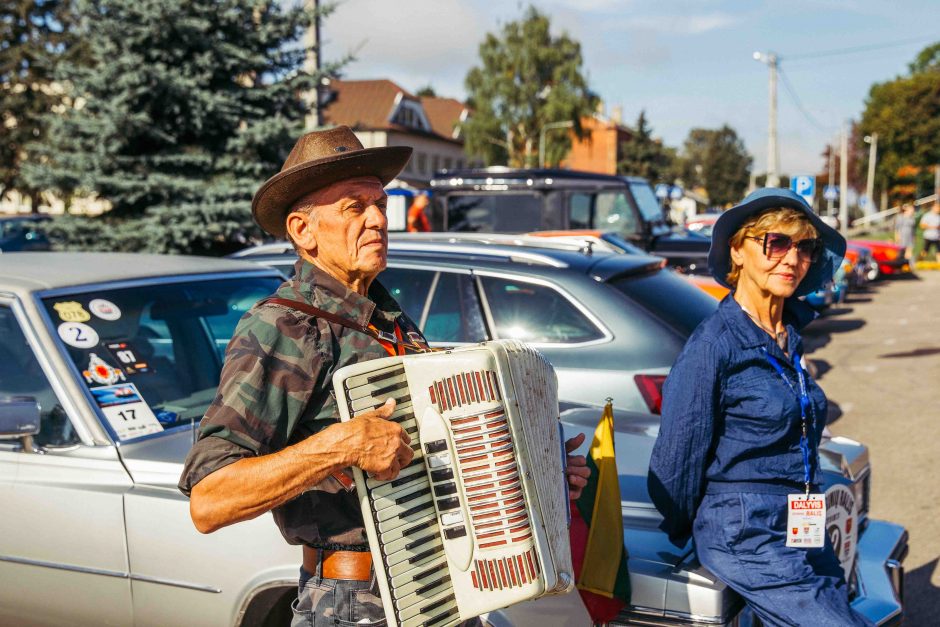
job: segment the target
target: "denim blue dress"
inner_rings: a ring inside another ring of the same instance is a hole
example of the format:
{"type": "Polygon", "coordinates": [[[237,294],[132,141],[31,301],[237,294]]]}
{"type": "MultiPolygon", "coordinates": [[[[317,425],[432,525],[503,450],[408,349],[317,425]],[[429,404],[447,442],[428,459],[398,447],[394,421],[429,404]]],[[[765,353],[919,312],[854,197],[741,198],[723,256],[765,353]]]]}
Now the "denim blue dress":
{"type": "MultiPolygon", "coordinates": [[[[843,570],[830,544],[818,549],[786,548],[787,494],[803,492],[805,472],[800,444],[801,418],[799,399],[769,362],[766,352],[775,357],[796,390],[797,373],[790,360],[768,334],[759,328],[734,300],[732,292],[720,304],[718,310],[695,329],[664,385],[661,429],[650,462],[649,493],[664,518],[662,527],[678,545],[693,537],[699,561],[743,598],[766,625],[866,626],[872,624],[850,608],[843,570]]],[[[825,423],[827,401],[820,387],[807,374],[807,384],[812,403],[810,415],[811,479],[815,491],[821,479],[817,450],[825,423]]],[[[802,342],[798,331],[816,316],[811,308],[794,298],[785,305],[784,320],[788,334],[788,355],[802,355],[802,342]]]]}

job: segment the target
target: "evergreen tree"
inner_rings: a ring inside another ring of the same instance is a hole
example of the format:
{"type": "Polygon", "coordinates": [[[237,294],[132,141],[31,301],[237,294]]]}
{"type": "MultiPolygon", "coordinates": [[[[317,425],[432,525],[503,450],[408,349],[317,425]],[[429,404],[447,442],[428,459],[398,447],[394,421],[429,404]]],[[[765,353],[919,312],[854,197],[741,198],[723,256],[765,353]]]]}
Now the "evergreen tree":
{"type": "Polygon", "coordinates": [[[662,182],[673,183],[676,177],[676,151],[671,148],[664,146],[661,140],[655,139],[652,135],[653,131],[646,118],[645,110],[641,110],[637,120],[633,135],[629,141],[624,142],[621,146],[621,158],[617,165],[619,174],[631,176],[639,176],[645,178],[654,184],[662,182]]]}
{"type": "Polygon", "coordinates": [[[724,125],[718,129],[692,128],[683,146],[682,163],[682,178],[687,187],[703,186],[707,191],[711,204],[720,206],[741,200],[747,188],[753,159],[747,151],[743,141],[729,125],[724,125]]]}
{"type": "MultiPolygon", "coordinates": [[[[597,98],[589,91],[583,74],[580,44],[564,33],[556,37],[550,33],[550,19],[530,6],[520,20],[506,24],[499,35],[489,33],[479,48],[482,65],[471,69],[465,80],[468,93],[468,105],[475,113],[462,125],[468,155],[481,158],[486,164],[506,164],[516,167],[536,167],[538,158],[541,130],[548,123],[569,122],[578,136],[582,134],[580,120],[593,112],[597,98]]],[[[556,128],[546,134],[545,160],[550,164],[556,164],[570,151],[570,136],[566,130],[556,128]]]]}
{"type": "Polygon", "coordinates": [[[59,59],[69,57],[78,63],[81,58],[80,49],[68,28],[71,23],[70,3],[64,0],[0,0],[0,105],[0,129],[4,130],[0,144],[0,195],[14,189],[30,200],[33,213],[38,211],[40,190],[26,183],[22,175],[22,165],[30,158],[25,145],[43,138],[45,129],[41,117],[63,102],[63,94],[59,86],[53,83],[53,69],[59,59]]]}
{"type": "Polygon", "coordinates": [[[96,235],[80,218],[65,219],[52,229],[78,248],[108,247],[136,251],[220,254],[236,249],[259,234],[250,217],[250,198],[260,182],[277,171],[301,131],[306,108],[299,95],[314,85],[317,78],[300,70],[306,53],[297,43],[314,16],[298,6],[270,0],[75,0],[79,34],[92,54],[90,64],[62,63],[56,75],[70,87],[76,104],[60,115],[48,115],[49,136],[36,147],[44,162],[25,171],[34,186],[57,189],[64,193],[93,194],[109,202],[112,210],[95,220],[102,232],[96,235]]]}

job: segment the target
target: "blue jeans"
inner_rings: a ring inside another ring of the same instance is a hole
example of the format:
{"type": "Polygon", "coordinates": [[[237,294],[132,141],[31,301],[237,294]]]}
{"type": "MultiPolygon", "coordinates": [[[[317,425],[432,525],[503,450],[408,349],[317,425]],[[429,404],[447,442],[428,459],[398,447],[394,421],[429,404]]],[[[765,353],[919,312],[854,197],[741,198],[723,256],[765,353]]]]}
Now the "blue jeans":
{"type": "Polygon", "coordinates": [[[706,495],[699,506],[693,528],[693,535],[699,561],[718,578],[741,595],[766,626],[797,626],[831,627],[870,626],[871,622],[850,608],[844,572],[828,540],[825,547],[816,549],[786,548],[787,496],[782,494],[725,493],[706,495]]]}

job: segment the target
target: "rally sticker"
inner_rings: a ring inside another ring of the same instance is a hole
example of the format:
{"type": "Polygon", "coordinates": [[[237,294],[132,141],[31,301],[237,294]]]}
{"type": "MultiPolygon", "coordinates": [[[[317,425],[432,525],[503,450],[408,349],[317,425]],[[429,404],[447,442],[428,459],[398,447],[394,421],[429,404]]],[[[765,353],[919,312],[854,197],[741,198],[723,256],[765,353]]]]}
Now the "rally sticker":
{"type": "Polygon", "coordinates": [[[99,344],[99,337],[96,331],[92,327],[81,322],[64,322],[57,327],[58,334],[63,341],[70,346],[81,349],[93,348],[99,344]]]}
{"type": "Polygon", "coordinates": [[[147,362],[140,359],[137,351],[129,342],[112,342],[105,345],[109,350],[127,375],[131,375],[151,372],[151,367],[147,362]]]}
{"type": "Polygon", "coordinates": [[[127,381],[123,371],[112,366],[99,357],[96,353],[92,352],[89,357],[89,364],[87,369],[82,372],[83,376],[88,384],[112,385],[120,381],[127,381]]]}
{"type": "Polygon", "coordinates": [[[846,579],[850,576],[855,560],[858,536],[858,509],[855,496],[850,487],[837,483],[825,492],[827,513],[826,520],[827,533],[837,557],[845,573],[846,579]]]}
{"type": "Polygon", "coordinates": [[[66,301],[53,304],[53,307],[57,312],[61,320],[67,322],[86,322],[91,319],[91,315],[82,307],[81,303],[73,301],[66,301]]]}
{"type": "Polygon", "coordinates": [[[110,301],[103,299],[94,299],[89,302],[88,307],[92,314],[105,321],[115,321],[121,318],[121,311],[119,307],[110,301]]]}
{"type": "Polygon", "coordinates": [[[110,425],[120,439],[129,439],[152,433],[162,432],[163,428],[150,408],[143,400],[134,384],[120,384],[103,387],[91,388],[91,392],[110,425]]]}
{"type": "Polygon", "coordinates": [[[789,494],[788,499],[787,534],[786,546],[800,548],[819,548],[824,546],[825,542],[826,512],[826,502],[823,494],[789,494]]]}

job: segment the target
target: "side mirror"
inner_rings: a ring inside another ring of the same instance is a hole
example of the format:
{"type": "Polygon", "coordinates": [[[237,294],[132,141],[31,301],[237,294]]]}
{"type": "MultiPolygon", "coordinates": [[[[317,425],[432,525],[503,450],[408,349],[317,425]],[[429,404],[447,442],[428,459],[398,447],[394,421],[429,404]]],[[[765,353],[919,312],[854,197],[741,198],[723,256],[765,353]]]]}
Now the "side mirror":
{"type": "Polygon", "coordinates": [[[41,413],[40,407],[36,399],[30,396],[15,396],[11,397],[0,398],[0,439],[23,439],[24,450],[32,451],[32,437],[40,432],[41,413]]]}

